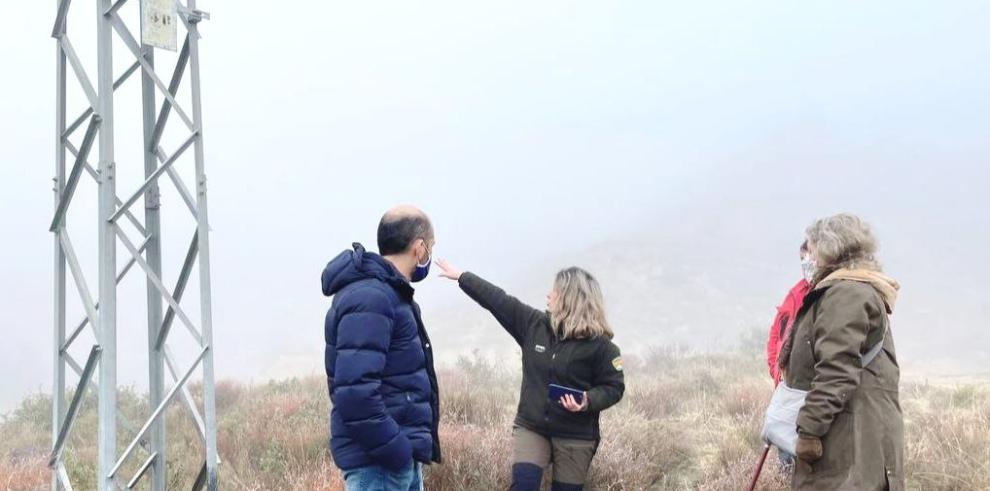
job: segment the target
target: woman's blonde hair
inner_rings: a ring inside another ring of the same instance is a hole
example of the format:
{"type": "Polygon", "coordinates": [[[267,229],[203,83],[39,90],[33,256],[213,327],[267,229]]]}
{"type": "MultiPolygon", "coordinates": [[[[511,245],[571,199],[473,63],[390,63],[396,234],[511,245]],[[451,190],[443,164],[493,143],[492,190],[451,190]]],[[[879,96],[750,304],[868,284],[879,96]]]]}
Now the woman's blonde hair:
{"type": "Polygon", "coordinates": [[[591,338],[602,336],[612,339],[613,334],[605,315],[603,294],[597,281],[589,272],[577,267],[571,267],[560,271],[556,276],[554,287],[557,293],[557,300],[551,315],[552,324],[563,339],[576,338],[591,338]]]}
{"type": "Polygon", "coordinates": [[[870,226],[856,215],[845,213],[816,220],[806,231],[807,240],[814,247],[819,269],[813,282],[817,283],[833,272],[839,269],[862,269],[881,271],[881,267],[875,256],[878,246],[870,226]]]}

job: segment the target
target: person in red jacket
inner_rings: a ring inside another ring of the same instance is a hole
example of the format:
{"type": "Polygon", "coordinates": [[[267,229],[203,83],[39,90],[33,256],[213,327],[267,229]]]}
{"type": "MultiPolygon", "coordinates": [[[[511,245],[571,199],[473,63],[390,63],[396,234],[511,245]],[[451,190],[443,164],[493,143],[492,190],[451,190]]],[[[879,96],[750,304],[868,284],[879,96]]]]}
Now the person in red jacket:
{"type": "MultiPolygon", "coordinates": [[[[807,240],[800,246],[800,254],[802,270],[802,278],[790,290],[784,299],[781,305],[777,307],[777,313],[770,327],[766,350],[769,373],[776,387],[784,377],[778,362],[778,358],[782,347],[790,334],[794,321],[806,295],[810,290],[810,286],[814,272],[814,264],[809,254],[807,240]]],[[[784,471],[789,473],[792,469],[794,464],[794,457],[780,450],[778,457],[784,471]]]]}
{"type": "Polygon", "coordinates": [[[795,318],[810,288],[810,276],[813,272],[813,267],[806,242],[801,245],[800,254],[803,278],[791,288],[781,305],[777,307],[777,313],[770,327],[766,350],[767,354],[767,362],[770,375],[776,385],[781,381],[782,374],[778,364],[778,357],[782,346],[790,333],[795,318]]]}

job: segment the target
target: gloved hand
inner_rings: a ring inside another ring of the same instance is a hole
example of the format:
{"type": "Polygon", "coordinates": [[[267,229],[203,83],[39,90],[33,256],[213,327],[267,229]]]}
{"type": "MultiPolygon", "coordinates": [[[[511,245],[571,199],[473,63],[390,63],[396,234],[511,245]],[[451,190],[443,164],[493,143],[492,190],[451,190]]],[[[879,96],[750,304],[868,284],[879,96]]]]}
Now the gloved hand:
{"type": "Polygon", "coordinates": [[[822,457],[823,453],[823,447],[820,438],[809,435],[800,435],[795,449],[798,458],[803,461],[809,463],[814,463],[822,457]]]}

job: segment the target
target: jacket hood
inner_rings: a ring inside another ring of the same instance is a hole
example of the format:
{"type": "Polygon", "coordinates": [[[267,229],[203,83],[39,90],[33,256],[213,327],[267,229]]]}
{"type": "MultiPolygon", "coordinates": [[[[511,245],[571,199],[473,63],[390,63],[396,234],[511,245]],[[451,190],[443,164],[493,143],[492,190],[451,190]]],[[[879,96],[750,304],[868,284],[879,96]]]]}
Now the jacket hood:
{"type": "Polygon", "coordinates": [[[870,284],[881,296],[885,303],[888,314],[892,314],[894,309],[900,287],[899,283],[892,278],[880,272],[871,270],[861,269],[839,269],[828,275],[816,285],[815,289],[830,286],[841,280],[848,280],[861,282],[870,284]]]}
{"type": "Polygon", "coordinates": [[[350,284],[367,279],[377,279],[387,283],[404,295],[411,298],[413,293],[413,288],[401,273],[390,263],[378,254],[366,251],[360,243],[354,243],[351,250],[346,250],[342,252],[328,263],[321,275],[322,289],[325,296],[332,296],[350,284]]]}

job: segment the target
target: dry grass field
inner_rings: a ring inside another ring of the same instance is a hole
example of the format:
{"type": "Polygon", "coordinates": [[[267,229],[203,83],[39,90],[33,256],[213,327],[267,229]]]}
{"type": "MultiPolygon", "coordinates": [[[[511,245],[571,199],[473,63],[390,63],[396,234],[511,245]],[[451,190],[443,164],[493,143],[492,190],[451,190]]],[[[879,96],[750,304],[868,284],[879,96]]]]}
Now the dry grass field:
{"type": "MultiPolygon", "coordinates": [[[[623,402],[603,415],[603,441],[593,466],[591,490],[743,490],[760,448],[758,433],[763,411],[772,388],[757,354],[704,355],[658,350],[642,357],[627,357],[627,391],[623,402]]],[[[315,377],[248,386],[230,382],[219,383],[217,397],[222,490],[340,490],[342,481],[327,453],[328,404],[324,379],[315,377]]],[[[519,376],[516,359],[496,361],[475,356],[441,369],[443,465],[428,467],[425,486],[431,490],[506,490],[509,477],[509,432],[518,395],[519,376]]],[[[907,425],[907,477],[911,490],[990,490],[990,387],[984,383],[906,383],[902,384],[901,399],[907,425]]],[[[40,395],[29,398],[0,421],[0,490],[50,490],[50,475],[45,465],[50,441],[50,400],[40,395]]],[[[188,489],[202,459],[195,431],[183,408],[177,405],[168,412],[170,449],[169,489],[188,489]]],[[[67,450],[67,469],[79,489],[93,489],[95,442],[80,437],[95,434],[95,400],[88,399],[67,450]]],[[[787,489],[787,482],[772,453],[761,481],[762,489],[787,489]]],[[[138,421],[142,414],[140,395],[124,390],[119,397],[129,420],[138,421]]],[[[127,465],[122,475],[129,478],[143,459],[143,455],[127,465]]],[[[133,433],[121,429],[121,445],[133,433]]]]}

